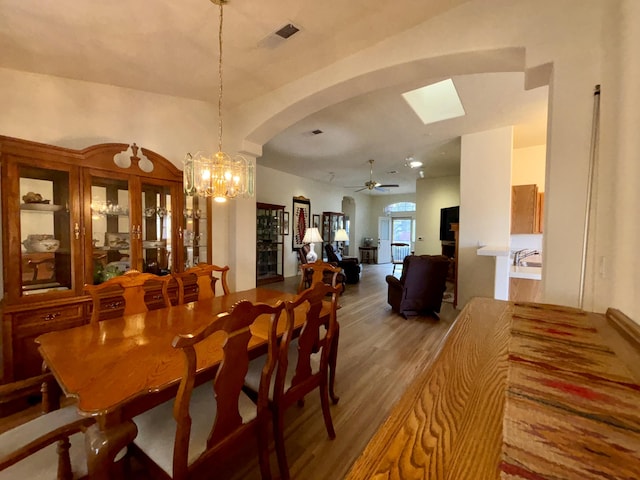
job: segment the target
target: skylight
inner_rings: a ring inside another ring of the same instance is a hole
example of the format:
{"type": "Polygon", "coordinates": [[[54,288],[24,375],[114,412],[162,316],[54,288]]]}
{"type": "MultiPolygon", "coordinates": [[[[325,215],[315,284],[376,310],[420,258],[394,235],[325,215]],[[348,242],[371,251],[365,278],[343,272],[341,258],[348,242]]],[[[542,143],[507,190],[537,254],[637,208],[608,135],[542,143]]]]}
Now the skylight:
{"type": "Polygon", "coordinates": [[[402,94],[403,97],[425,125],[431,123],[466,115],[452,79],[449,79],[422,87],[402,94]]]}

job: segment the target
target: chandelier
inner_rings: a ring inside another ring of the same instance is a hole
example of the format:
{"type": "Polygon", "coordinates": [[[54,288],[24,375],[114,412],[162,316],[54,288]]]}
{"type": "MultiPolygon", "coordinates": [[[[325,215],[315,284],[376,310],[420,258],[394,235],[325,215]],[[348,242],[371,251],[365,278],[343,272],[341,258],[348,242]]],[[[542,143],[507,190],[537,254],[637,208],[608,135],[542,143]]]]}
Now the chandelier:
{"type": "Polygon", "coordinates": [[[222,143],[223,135],[223,119],[222,112],[223,90],[222,48],[223,14],[223,5],[229,0],[210,0],[219,6],[219,29],[218,34],[219,56],[218,68],[219,78],[218,113],[219,122],[218,127],[218,152],[213,155],[199,152],[192,156],[189,152],[185,157],[183,173],[185,194],[193,196],[206,197],[212,197],[217,202],[225,202],[228,198],[243,197],[252,197],[254,193],[255,178],[253,163],[240,155],[232,156],[223,151],[222,143]]]}

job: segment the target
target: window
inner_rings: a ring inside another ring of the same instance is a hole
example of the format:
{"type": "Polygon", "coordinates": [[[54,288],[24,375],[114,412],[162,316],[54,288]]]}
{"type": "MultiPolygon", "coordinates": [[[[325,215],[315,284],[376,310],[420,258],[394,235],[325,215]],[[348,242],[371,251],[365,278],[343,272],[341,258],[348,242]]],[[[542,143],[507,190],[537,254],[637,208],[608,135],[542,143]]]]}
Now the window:
{"type": "Polygon", "coordinates": [[[416,204],[412,202],[399,202],[397,203],[391,204],[385,207],[384,212],[388,215],[392,213],[401,212],[416,212],[416,204]]]}
{"type": "Polygon", "coordinates": [[[410,217],[393,217],[392,220],[392,236],[391,241],[392,243],[401,242],[411,244],[414,240],[413,231],[414,233],[414,220],[410,217]]]}

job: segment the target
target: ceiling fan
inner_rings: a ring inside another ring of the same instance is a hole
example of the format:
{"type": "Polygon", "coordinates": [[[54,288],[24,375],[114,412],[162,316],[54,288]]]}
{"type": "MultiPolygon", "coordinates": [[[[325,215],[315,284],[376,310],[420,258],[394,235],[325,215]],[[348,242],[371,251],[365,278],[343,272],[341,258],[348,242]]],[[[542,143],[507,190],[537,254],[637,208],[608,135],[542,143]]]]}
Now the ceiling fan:
{"type": "Polygon", "coordinates": [[[373,166],[374,160],[370,159],[368,162],[370,163],[370,180],[364,183],[364,187],[356,186],[345,187],[348,188],[360,188],[355,192],[359,192],[363,190],[372,190],[385,191],[384,188],[399,187],[399,184],[381,184],[373,180],[373,166]]]}

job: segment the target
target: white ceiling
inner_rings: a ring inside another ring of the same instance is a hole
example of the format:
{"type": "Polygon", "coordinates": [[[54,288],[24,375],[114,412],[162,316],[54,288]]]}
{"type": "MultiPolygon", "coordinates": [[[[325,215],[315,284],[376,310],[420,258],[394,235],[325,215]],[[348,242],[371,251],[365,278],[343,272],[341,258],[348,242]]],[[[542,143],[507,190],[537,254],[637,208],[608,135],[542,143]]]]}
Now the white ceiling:
{"type": "MultiPolygon", "coordinates": [[[[218,7],[208,0],[112,0],[108,2],[0,0],[0,67],[59,76],[208,101],[217,101],[217,51],[218,7]]],[[[460,135],[514,124],[516,147],[545,143],[547,87],[525,92],[522,73],[459,76],[453,80],[468,115],[424,127],[399,94],[420,85],[401,83],[392,87],[331,105],[283,131],[264,146],[263,165],[337,185],[360,185],[369,179],[369,158],[375,159],[374,180],[402,185],[394,193],[414,191],[416,174],[403,166],[405,157],[410,155],[425,162],[425,176],[444,176],[458,169],[460,135]],[[325,132],[315,137],[308,132],[318,128],[325,132]]],[[[274,90],[299,76],[310,73],[469,0],[323,0],[231,0],[224,10],[224,102],[228,109],[274,90]],[[272,33],[289,22],[295,24],[301,31],[287,41],[278,40],[272,33]]],[[[424,80],[430,84],[443,78],[424,80]]]]}

